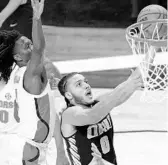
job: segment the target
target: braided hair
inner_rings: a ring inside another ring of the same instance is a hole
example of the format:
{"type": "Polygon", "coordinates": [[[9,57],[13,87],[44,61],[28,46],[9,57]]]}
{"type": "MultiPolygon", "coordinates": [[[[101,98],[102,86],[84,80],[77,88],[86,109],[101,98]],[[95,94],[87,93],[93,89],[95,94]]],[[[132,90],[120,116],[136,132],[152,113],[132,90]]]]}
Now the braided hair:
{"type": "Polygon", "coordinates": [[[0,81],[2,80],[6,82],[7,83],[9,79],[10,75],[12,71],[12,67],[15,60],[14,59],[13,54],[13,50],[15,46],[15,41],[17,41],[21,36],[21,34],[17,31],[13,30],[13,31],[2,30],[1,32],[0,30],[0,81]]]}
{"type": "Polygon", "coordinates": [[[68,80],[75,75],[79,73],[75,72],[71,72],[73,73],[70,73],[66,75],[59,81],[58,85],[58,89],[62,96],[64,96],[65,101],[68,107],[70,105],[70,101],[65,97],[66,89],[68,80]]]}

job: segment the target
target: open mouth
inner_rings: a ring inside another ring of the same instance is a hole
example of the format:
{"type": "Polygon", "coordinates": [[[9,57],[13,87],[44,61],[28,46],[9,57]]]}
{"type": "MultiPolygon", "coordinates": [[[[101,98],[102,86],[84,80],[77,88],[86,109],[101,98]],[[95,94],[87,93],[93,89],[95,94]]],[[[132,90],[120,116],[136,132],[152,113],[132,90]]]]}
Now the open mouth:
{"type": "Polygon", "coordinates": [[[88,90],[85,95],[88,96],[92,96],[92,94],[91,90],[88,90]]]}

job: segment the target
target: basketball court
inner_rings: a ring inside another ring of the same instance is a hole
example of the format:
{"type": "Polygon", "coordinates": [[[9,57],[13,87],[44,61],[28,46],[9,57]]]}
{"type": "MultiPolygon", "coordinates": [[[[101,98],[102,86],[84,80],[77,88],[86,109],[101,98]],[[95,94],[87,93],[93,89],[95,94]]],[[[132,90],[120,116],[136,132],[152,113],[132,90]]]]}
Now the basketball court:
{"type": "MultiPolygon", "coordinates": [[[[137,66],[137,61],[131,54],[131,50],[125,38],[125,29],[98,29],[76,28],[61,28],[44,26],[44,30],[47,42],[47,48],[46,53],[60,70],[62,74],[68,73],[74,71],[82,72],[83,73],[90,78],[91,84],[94,88],[95,96],[110,90],[127,78],[130,73],[130,69],[137,66]]],[[[111,113],[113,121],[115,133],[114,138],[114,143],[118,161],[118,165],[167,165],[168,163],[167,155],[168,151],[168,136],[167,132],[168,128],[167,116],[168,104],[166,100],[159,103],[149,103],[141,102],[140,99],[143,91],[136,91],[132,97],[124,104],[114,109],[111,113]]],[[[166,55],[162,55],[162,60],[168,60],[166,55]]],[[[53,154],[53,159],[51,159],[51,165],[54,164],[55,158],[53,154]]]]}

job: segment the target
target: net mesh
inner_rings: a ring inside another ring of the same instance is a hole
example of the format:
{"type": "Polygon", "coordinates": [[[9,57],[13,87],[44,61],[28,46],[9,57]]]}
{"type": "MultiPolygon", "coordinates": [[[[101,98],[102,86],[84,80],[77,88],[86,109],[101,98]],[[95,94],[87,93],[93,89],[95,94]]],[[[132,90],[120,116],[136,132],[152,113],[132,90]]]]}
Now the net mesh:
{"type": "Polygon", "coordinates": [[[139,63],[139,68],[141,72],[142,77],[144,84],[144,91],[141,100],[145,102],[159,102],[163,100],[168,97],[168,57],[167,50],[168,52],[167,41],[167,20],[160,20],[154,21],[146,21],[134,24],[128,27],[126,31],[126,38],[132,50],[133,54],[137,56],[137,59],[139,63]]]}

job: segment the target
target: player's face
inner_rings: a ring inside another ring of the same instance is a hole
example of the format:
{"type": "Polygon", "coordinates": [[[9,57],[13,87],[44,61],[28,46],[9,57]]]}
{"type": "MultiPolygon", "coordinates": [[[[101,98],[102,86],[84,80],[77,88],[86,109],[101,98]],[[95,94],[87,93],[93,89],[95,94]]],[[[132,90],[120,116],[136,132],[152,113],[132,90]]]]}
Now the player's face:
{"type": "Polygon", "coordinates": [[[73,101],[75,104],[88,105],[94,102],[93,97],[90,85],[89,86],[88,82],[84,76],[80,74],[77,74],[75,75],[68,80],[67,85],[67,93],[69,94],[69,98],[71,98],[68,100],[73,100],[73,101]]]}
{"type": "Polygon", "coordinates": [[[28,37],[23,36],[17,40],[15,44],[14,52],[14,56],[17,56],[16,61],[22,61],[26,63],[30,60],[31,54],[31,53],[33,49],[32,41],[27,38],[28,37]]]}

